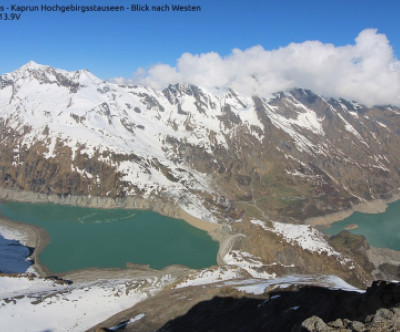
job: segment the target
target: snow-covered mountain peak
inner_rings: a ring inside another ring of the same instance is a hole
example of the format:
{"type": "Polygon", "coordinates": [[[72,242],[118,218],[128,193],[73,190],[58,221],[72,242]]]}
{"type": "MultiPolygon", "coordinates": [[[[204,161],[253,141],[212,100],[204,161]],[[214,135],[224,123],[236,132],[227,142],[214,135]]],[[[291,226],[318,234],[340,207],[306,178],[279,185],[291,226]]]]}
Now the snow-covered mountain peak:
{"type": "Polygon", "coordinates": [[[90,71],[86,69],[82,69],[77,71],[68,73],[73,76],[73,78],[77,80],[77,83],[82,84],[100,84],[105,83],[105,82],[90,72],[90,71]]]}
{"type": "Polygon", "coordinates": [[[37,73],[35,74],[42,73],[52,71],[56,71],[64,74],[68,72],[67,71],[56,69],[48,65],[43,65],[31,60],[16,70],[10,73],[4,75],[11,75],[17,78],[17,77],[28,76],[26,75],[37,73]]]}
{"type": "Polygon", "coordinates": [[[19,68],[19,70],[23,71],[30,70],[40,70],[42,68],[46,68],[50,67],[46,65],[42,65],[32,60],[29,61],[29,62],[19,68]]]}
{"type": "Polygon", "coordinates": [[[72,88],[71,92],[76,92],[79,85],[98,84],[104,83],[103,81],[91,73],[86,69],[71,72],[46,65],[39,64],[33,61],[29,61],[29,62],[13,72],[4,74],[0,76],[0,80],[2,83],[2,87],[9,85],[13,85],[14,89],[27,84],[32,85],[39,83],[40,84],[58,84],[56,85],[72,88]]]}

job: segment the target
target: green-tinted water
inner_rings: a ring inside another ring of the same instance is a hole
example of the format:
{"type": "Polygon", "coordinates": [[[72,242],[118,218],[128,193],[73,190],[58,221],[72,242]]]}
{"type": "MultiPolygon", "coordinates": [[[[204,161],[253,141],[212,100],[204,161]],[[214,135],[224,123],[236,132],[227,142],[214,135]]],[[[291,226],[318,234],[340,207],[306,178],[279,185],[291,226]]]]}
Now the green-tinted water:
{"type": "Polygon", "coordinates": [[[325,229],[323,231],[328,234],[333,235],[337,234],[347,226],[352,224],[356,224],[360,227],[349,231],[355,234],[364,235],[369,243],[374,247],[385,248],[396,250],[400,250],[400,200],[389,204],[387,209],[384,213],[378,214],[365,214],[357,212],[354,213],[349,217],[339,222],[333,224],[331,228],[325,229]]]}
{"type": "Polygon", "coordinates": [[[50,242],[40,255],[41,263],[45,265],[53,272],[62,272],[96,266],[104,268],[118,267],[123,269],[128,261],[135,264],[149,264],[151,268],[159,269],[172,264],[179,264],[194,268],[201,268],[215,265],[218,248],[218,243],[212,240],[206,232],[195,228],[183,221],[159,215],[151,211],[115,209],[99,209],[49,204],[35,204],[15,202],[0,202],[0,213],[7,218],[37,225],[45,229],[50,234],[50,242]]]}

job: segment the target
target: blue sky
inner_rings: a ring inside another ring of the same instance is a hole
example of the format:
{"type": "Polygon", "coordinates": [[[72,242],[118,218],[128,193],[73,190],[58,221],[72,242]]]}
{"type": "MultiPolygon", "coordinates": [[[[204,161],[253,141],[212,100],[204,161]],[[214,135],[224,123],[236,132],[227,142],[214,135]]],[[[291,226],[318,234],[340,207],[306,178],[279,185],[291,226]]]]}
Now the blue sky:
{"type": "MultiPolygon", "coordinates": [[[[400,11],[400,1],[394,0],[371,1],[367,0],[251,0],[245,1],[223,0],[136,1],[120,0],[102,0],[92,1],[84,0],[77,4],[108,4],[129,6],[133,3],[163,4],[188,3],[202,6],[202,12],[184,13],[141,13],[133,12],[96,14],[24,13],[20,21],[8,22],[0,21],[2,49],[0,67],[0,73],[12,71],[30,60],[69,70],[87,68],[96,75],[105,79],[118,76],[131,77],[138,67],[146,68],[157,63],[175,64],[177,59],[185,52],[197,54],[213,51],[223,56],[230,54],[233,48],[245,49],[259,44],[266,50],[275,49],[293,42],[303,42],[307,40],[318,40],[324,43],[332,43],[337,46],[349,44],[354,44],[354,39],[364,28],[377,28],[379,33],[385,34],[391,43],[397,57],[400,53],[400,39],[398,15],[400,11]]],[[[71,4],[76,1],[5,1],[5,6],[12,3],[30,5],[45,3],[71,4]]]]}

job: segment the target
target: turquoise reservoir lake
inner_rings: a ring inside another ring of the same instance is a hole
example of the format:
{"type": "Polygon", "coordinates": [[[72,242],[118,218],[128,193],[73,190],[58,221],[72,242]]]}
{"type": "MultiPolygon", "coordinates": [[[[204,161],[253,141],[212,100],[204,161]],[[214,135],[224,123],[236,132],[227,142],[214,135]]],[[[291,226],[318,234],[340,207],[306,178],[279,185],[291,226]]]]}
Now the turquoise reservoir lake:
{"type": "Polygon", "coordinates": [[[359,228],[350,230],[348,231],[354,234],[364,235],[369,243],[374,247],[385,248],[396,250],[400,250],[400,200],[389,204],[387,209],[384,213],[376,214],[367,214],[356,212],[349,217],[339,222],[334,223],[331,228],[323,229],[323,232],[332,235],[336,235],[347,226],[353,224],[357,224],[359,228]]]}
{"type": "Polygon", "coordinates": [[[169,265],[176,264],[184,265],[191,268],[202,268],[216,265],[216,258],[219,246],[206,232],[193,227],[182,220],[166,217],[151,211],[116,209],[100,209],[50,204],[37,204],[14,202],[0,202],[0,214],[7,218],[39,226],[49,232],[50,242],[39,256],[42,264],[46,265],[52,272],[56,273],[92,267],[109,268],[124,268],[127,262],[148,265],[152,268],[159,269],[169,265]]]}

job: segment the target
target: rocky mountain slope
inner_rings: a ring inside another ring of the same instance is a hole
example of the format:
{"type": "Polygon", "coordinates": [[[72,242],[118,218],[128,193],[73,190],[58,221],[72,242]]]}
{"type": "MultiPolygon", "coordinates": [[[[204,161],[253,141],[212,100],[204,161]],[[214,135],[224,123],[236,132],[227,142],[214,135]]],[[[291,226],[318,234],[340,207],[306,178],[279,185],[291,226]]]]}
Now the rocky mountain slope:
{"type": "Polygon", "coordinates": [[[396,151],[399,141],[400,109],[391,106],[368,108],[355,102],[317,96],[310,91],[299,89],[286,93],[278,93],[268,99],[255,96],[241,96],[232,91],[219,91],[213,93],[192,85],[174,84],[161,91],[134,85],[118,85],[104,82],[85,70],[68,72],[30,62],[16,71],[0,76],[0,138],[2,152],[0,186],[57,195],[86,195],[116,197],[135,196],[143,198],[157,197],[180,206],[190,213],[206,220],[215,222],[228,217],[236,221],[244,216],[265,215],[283,220],[298,220],[347,207],[352,203],[387,196],[400,187],[400,157],[396,151]]]}
{"type": "Polygon", "coordinates": [[[172,216],[178,208],[190,215],[226,227],[214,234],[226,249],[219,259],[221,265],[246,266],[251,276],[278,275],[284,272],[335,274],[361,286],[373,279],[370,272],[362,263],[332,248],[320,232],[306,225],[297,225],[307,218],[337,211],[367,200],[389,197],[400,189],[400,156],[397,151],[400,141],[400,109],[392,106],[366,107],[356,102],[319,96],[307,90],[299,89],[277,93],[269,97],[240,95],[232,91],[209,91],[193,85],[173,84],[161,91],[137,85],[123,85],[104,82],[85,70],[70,72],[30,62],[14,72],[0,76],[0,185],[3,193],[18,191],[55,195],[61,199],[76,197],[114,199],[120,203],[133,198],[136,207],[162,209],[172,216]]]}

